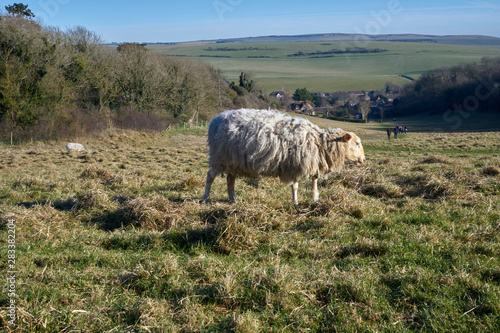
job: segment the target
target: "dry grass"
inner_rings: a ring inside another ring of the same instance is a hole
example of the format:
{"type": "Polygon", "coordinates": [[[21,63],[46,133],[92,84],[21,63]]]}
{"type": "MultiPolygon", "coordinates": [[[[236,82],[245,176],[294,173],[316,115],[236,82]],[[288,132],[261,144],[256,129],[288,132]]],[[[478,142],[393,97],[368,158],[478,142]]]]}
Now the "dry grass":
{"type": "Polygon", "coordinates": [[[496,166],[485,166],[483,169],[483,173],[486,175],[492,176],[496,176],[500,174],[500,168],[496,166]]]}
{"type": "Polygon", "coordinates": [[[427,156],[420,161],[419,163],[426,164],[431,164],[438,163],[445,164],[449,164],[451,163],[449,158],[446,156],[436,154],[432,154],[428,156],[427,156]]]}
{"type": "MultiPolygon", "coordinates": [[[[86,331],[261,332],[350,331],[469,331],[472,326],[479,331],[498,331],[500,276],[499,184],[500,156],[490,153],[500,138],[499,133],[489,133],[490,144],[473,134],[442,134],[441,147],[422,133],[392,143],[366,132],[365,149],[368,160],[362,167],[348,166],[345,170],[320,181],[320,203],[311,203],[309,180],[301,182],[299,189],[300,205],[292,207],[290,190],[275,179],[237,180],[238,205],[228,205],[224,179],[218,178],[214,183],[211,204],[200,204],[207,169],[206,130],[195,129],[153,134],[127,132],[111,133],[86,141],[87,152],[69,155],[64,152],[64,143],[52,142],[0,147],[0,238],[7,240],[6,218],[16,219],[18,331],[86,331]]],[[[6,319],[8,299],[5,286],[0,297],[1,317],[6,319]]],[[[2,260],[0,276],[5,277],[7,264],[2,260]]],[[[3,330],[15,329],[2,320],[3,330]]],[[[8,255],[3,244],[1,256],[8,255]]]]}

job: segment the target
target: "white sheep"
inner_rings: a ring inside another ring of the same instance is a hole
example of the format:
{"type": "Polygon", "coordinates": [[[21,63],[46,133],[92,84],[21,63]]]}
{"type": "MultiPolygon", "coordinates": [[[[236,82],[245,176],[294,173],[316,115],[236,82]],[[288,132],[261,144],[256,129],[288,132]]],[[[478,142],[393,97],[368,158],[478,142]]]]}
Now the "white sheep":
{"type": "Polygon", "coordinates": [[[66,146],[67,151],[68,153],[72,151],[76,151],[81,152],[79,151],[84,151],[85,149],[83,145],[79,143],[68,143],[66,146]]]}
{"type": "Polygon", "coordinates": [[[208,136],[209,154],[209,169],[207,176],[205,191],[202,202],[208,201],[212,183],[216,176],[222,173],[227,173],[227,181],[229,201],[235,203],[235,179],[237,175],[252,177],[267,176],[278,176],[282,182],[292,185],[292,198],[294,205],[298,203],[297,192],[299,179],[306,177],[311,177],[313,186],[312,196],[314,201],[319,201],[319,193],[317,187],[318,176],[342,169],[345,159],[362,164],[366,160],[361,142],[355,134],[346,132],[340,129],[321,129],[304,118],[293,118],[285,114],[276,111],[244,109],[226,111],[215,117],[210,123],[208,136]]]}

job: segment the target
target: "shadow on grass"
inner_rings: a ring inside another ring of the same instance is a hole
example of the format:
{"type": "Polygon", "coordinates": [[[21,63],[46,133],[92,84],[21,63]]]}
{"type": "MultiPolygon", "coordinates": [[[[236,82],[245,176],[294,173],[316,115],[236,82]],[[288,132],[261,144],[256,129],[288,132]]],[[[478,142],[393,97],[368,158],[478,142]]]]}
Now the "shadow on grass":
{"type": "Polygon", "coordinates": [[[199,216],[204,223],[212,224],[212,225],[225,220],[228,218],[228,213],[227,209],[221,208],[219,209],[215,209],[203,212],[200,213],[199,216]]]}
{"type": "Polygon", "coordinates": [[[103,240],[101,244],[101,247],[106,250],[130,250],[134,251],[149,250],[157,245],[156,238],[150,235],[133,235],[131,236],[118,234],[110,238],[103,240]]]}
{"type": "Polygon", "coordinates": [[[232,315],[224,315],[226,316],[216,317],[213,323],[208,326],[207,329],[210,332],[236,332],[237,324],[234,319],[232,315]]]}
{"type": "Polygon", "coordinates": [[[326,305],[340,301],[350,303],[361,303],[365,302],[364,298],[362,293],[354,287],[347,283],[342,282],[337,284],[330,284],[323,286],[316,291],[316,299],[324,305],[326,305]]]}
{"type": "Polygon", "coordinates": [[[110,318],[114,318],[116,324],[124,323],[130,326],[134,326],[140,324],[141,318],[143,311],[141,308],[140,304],[134,304],[130,306],[120,304],[113,306],[113,308],[107,311],[110,318]]]}
{"type": "Polygon", "coordinates": [[[77,202],[74,198],[70,198],[65,200],[60,200],[52,202],[52,201],[44,199],[44,200],[29,201],[21,202],[15,205],[16,206],[23,207],[27,209],[30,209],[36,206],[40,205],[44,206],[47,205],[52,207],[56,209],[56,210],[63,211],[67,212],[72,210],[77,206],[77,202]]]}
{"type": "Polygon", "coordinates": [[[222,254],[228,254],[228,251],[219,246],[219,240],[225,229],[224,227],[225,223],[229,216],[229,212],[225,209],[221,208],[219,209],[213,209],[199,213],[199,217],[205,224],[205,226],[200,228],[184,231],[175,231],[163,236],[163,239],[175,247],[185,252],[190,252],[195,248],[209,248],[213,251],[222,254]]]}
{"type": "Polygon", "coordinates": [[[376,257],[382,256],[386,254],[388,250],[384,246],[380,246],[372,244],[352,244],[354,245],[345,246],[340,249],[336,256],[342,259],[346,258],[346,257],[359,254],[363,257],[373,256],[376,257]]]}
{"type": "Polygon", "coordinates": [[[481,271],[481,276],[484,281],[488,281],[488,282],[500,284],[500,269],[493,270],[489,269],[488,269],[481,271]]]}
{"type": "MultiPolygon", "coordinates": [[[[221,254],[227,254],[229,251],[219,244],[222,236],[227,230],[226,221],[228,217],[227,211],[223,209],[214,209],[198,213],[199,217],[204,223],[200,225],[186,227],[181,224],[177,227],[171,229],[165,224],[159,224],[154,230],[159,229],[169,231],[159,236],[142,236],[138,238],[127,234],[121,235],[116,235],[102,244],[103,248],[108,249],[144,249],[152,246],[174,250],[179,250],[188,253],[192,252],[194,249],[205,248],[221,254]]],[[[126,206],[119,209],[102,213],[101,215],[90,217],[87,223],[95,225],[102,230],[112,232],[118,229],[125,228],[129,226],[145,227],[147,229],[151,223],[147,220],[143,221],[145,213],[139,213],[134,210],[134,206],[126,206]]],[[[165,218],[165,214],[162,213],[160,217],[165,218]]]]}
{"type": "Polygon", "coordinates": [[[197,248],[208,248],[215,252],[222,254],[227,254],[227,251],[225,251],[218,246],[219,232],[219,228],[212,226],[200,229],[196,229],[183,232],[173,232],[164,236],[163,235],[163,240],[167,242],[175,248],[183,251],[188,253],[197,248]]]}
{"type": "Polygon", "coordinates": [[[138,223],[135,221],[133,221],[128,218],[127,217],[129,213],[129,209],[125,208],[122,208],[115,211],[108,212],[102,215],[93,217],[88,222],[95,225],[100,229],[106,231],[113,231],[120,228],[125,227],[132,225],[136,225],[138,223]]]}
{"type": "Polygon", "coordinates": [[[317,221],[313,219],[309,219],[307,220],[296,224],[295,229],[298,231],[305,232],[322,229],[325,225],[325,223],[321,221],[317,221]]]}

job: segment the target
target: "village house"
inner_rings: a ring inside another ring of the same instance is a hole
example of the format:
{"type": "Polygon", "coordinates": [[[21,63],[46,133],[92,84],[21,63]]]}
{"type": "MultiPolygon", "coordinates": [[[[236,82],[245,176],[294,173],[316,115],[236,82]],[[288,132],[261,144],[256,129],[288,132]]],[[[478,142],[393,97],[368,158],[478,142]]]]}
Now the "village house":
{"type": "Polygon", "coordinates": [[[333,109],[332,107],[316,107],[314,110],[315,115],[320,116],[318,115],[323,115],[327,116],[335,111],[333,109]]]}
{"type": "Polygon", "coordinates": [[[370,99],[369,95],[366,94],[362,91],[349,91],[349,93],[348,93],[351,100],[360,100],[358,101],[368,100],[370,99]]]}
{"type": "Polygon", "coordinates": [[[312,102],[308,101],[299,101],[291,104],[291,109],[296,112],[314,116],[315,114],[315,106],[312,102]]]}
{"type": "Polygon", "coordinates": [[[394,104],[391,102],[387,103],[386,103],[382,105],[382,107],[384,110],[385,111],[390,111],[394,109],[394,104]]]}
{"type": "Polygon", "coordinates": [[[280,99],[286,96],[285,92],[283,91],[273,91],[270,95],[270,97],[272,97],[280,99]]]}

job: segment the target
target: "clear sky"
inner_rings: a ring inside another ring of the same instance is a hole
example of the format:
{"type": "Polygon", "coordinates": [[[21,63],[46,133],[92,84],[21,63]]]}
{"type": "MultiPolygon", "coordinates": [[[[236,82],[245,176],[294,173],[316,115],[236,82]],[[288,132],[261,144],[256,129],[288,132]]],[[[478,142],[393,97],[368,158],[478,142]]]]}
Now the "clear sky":
{"type": "MultiPolygon", "coordinates": [[[[99,34],[107,42],[174,42],[226,38],[271,35],[284,35],[326,33],[356,33],[379,34],[411,33],[444,35],[453,34],[486,35],[500,37],[500,0],[471,0],[467,1],[455,0],[372,0],[368,1],[296,0],[278,1],[264,0],[181,0],[171,1],[149,0],[137,1],[115,0],[41,0],[27,1],[17,0],[28,5],[35,15],[46,24],[64,29],[80,25],[99,34]]],[[[5,5],[18,1],[1,1],[5,5]]]]}

